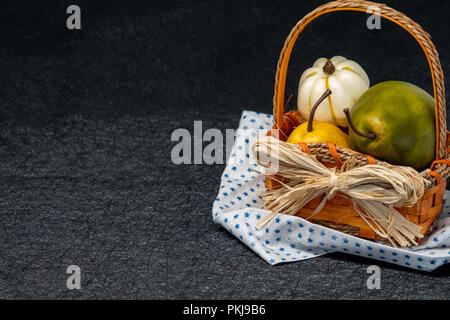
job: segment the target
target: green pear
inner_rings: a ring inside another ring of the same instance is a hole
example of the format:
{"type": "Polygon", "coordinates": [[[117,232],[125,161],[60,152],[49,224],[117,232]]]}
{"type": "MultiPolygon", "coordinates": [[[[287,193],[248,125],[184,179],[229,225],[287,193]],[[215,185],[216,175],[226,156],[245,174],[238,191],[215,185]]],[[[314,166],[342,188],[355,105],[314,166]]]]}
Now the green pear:
{"type": "Polygon", "coordinates": [[[435,118],[435,106],[433,97],[425,91],[414,84],[398,81],[386,81],[375,85],[368,89],[355,103],[350,111],[346,111],[347,117],[351,125],[349,135],[351,146],[356,150],[392,164],[408,166],[420,171],[428,167],[435,158],[435,142],[436,137],[435,118]]]}

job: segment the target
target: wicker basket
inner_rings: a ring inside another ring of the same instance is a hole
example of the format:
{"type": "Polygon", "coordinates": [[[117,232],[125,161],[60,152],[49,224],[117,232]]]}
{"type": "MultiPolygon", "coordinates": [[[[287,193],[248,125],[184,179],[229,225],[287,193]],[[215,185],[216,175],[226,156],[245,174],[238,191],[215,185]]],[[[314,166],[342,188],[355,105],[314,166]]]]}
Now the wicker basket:
{"type": "MultiPolygon", "coordinates": [[[[273,111],[275,125],[273,130],[267,133],[279,139],[285,141],[294,128],[300,124],[302,120],[297,111],[284,113],[284,104],[286,73],[293,46],[299,35],[310,22],[324,14],[337,11],[354,11],[367,12],[369,7],[376,6],[380,9],[379,15],[395,23],[405,29],[418,41],[428,60],[433,82],[436,113],[436,157],[426,177],[432,183],[423,196],[414,206],[397,208],[407,219],[421,226],[421,234],[427,234],[441,210],[443,203],[443,197],[446,187],[446,180],[450,173],[450,164],[447,146],[446,113],[444,83],[443,74],[437,52],[428,34],[416,23],[403,14],[385,5],[367,1],[339,0],[322,5],[308,14],[298,22],[289,35],[281,52],[277,68],[273,102],[274,107],[273,111]]],[[[355,211],[349,200],[339,195],[328,201],[322,210],[310,219],[315,222],[340,231],[370,239],[382,240],[355,211]]],[[[354,151],[336,146],[330,143],[315,143],[313,144],[301,144],[303,152],[314,154],[320,161],[328,166],[340,166],[351,157],[356,157],[359,166],[381,162],[370,156],[359,154],[354,151]]],[[[296,215],[308,219],[322,199],[314,199],[301,209],[296,215]]],[[[266,178],[266,189],[272,189],[277,187],[277,183],[266,178]]]]}

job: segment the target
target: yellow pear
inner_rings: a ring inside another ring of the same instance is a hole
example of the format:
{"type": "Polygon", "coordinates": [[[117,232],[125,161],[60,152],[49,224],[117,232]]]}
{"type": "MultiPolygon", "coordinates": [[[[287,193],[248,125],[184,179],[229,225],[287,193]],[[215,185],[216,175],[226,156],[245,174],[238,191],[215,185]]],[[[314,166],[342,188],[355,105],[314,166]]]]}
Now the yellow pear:
{"type": "Polygon", "coordinates": [[[349,140],[347,135],[337,127],[327,122],[313,121],[313,131],[308,132],[307,127],[307,123],[303,123],[294,130],[288,138],[287,141],[289,143],[293,143],[297,144],[301,142],[308,143],[316,143],[331,142],[337,145],[342,147],[349,148],[349,140]]]}
{"type": "Polygon", "coordinates": [[[316,121],[313,120],[315,111],[321,102],[332,93],[331,90],[327,90],[317,102],[312,109],[310,115],[308,122],[306,122],[295,128],[288,138],[286,142],[297,144],[301,142],[308,143],[325,143],[330,142],[342,147],[350,148],[349,139],[348,135],[346,134],[336,126],[328,122],[316,121]]]}

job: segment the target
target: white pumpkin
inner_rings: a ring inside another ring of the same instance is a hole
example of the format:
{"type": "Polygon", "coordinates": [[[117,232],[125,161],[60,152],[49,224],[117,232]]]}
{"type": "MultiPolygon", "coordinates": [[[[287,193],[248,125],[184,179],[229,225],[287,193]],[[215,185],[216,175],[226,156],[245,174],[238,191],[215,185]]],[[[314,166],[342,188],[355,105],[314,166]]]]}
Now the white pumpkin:
{"type": "Polygon", "coordinates": [[[355,101],[369,88],[370,84],[368,76],[361,66],[355,62],[347,59],[341,56],[336,56],[330,59],[320,58],[314,63],[313,67],[308,69],[303,73],[299,82],[298,97],[298,108],[302,116],[308,120],[311,109],[315,103],[324,93],[329,88],[333,93],[319,105],[314,116],[314,120],[327,122],[344,127],[349,127],[343,110],[347,108],[351,109],[355,101]]]}

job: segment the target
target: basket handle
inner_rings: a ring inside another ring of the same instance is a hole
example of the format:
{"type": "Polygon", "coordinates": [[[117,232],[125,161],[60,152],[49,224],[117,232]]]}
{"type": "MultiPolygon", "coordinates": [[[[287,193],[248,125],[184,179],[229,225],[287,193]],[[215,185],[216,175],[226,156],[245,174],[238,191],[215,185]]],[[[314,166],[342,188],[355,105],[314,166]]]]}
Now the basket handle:
{"type": "Polygon", "coordinates": [[[339,0],[327,3],[315,9],[298,22],[292,30],[286,40],[278,61],[275,82],[273,102],[273,111],[275,123],[277,127],[284,131],[285,126],[283,117],[286,76],[289,61],[293,46],[299,35],[310,22],[326,13],[341,11],[351,11],[368,12],[369,8],[375,6],[380,9],[379,12],[371,12],[391,21],[395,23],[410,33],[417,41],[423,50],[428,61],[431,72],[433,84],[435,104],[436,138],[436,159],[441,159],[445,157],[447,153],[446,146],[446,109],[445,100],[444,77],[437,51],[428,34],[420,26],[405,15],[383,4],[361,0],[339,0]]]}

